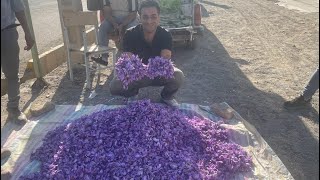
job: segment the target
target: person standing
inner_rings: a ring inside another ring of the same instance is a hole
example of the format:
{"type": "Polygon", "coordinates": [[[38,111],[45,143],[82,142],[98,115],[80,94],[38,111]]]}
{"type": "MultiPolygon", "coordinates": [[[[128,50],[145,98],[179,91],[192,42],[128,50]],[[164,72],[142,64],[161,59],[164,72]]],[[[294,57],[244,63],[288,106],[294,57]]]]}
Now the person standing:
{"type": "Polygon", "coordinates": [[[7,102],[8,119],[20,124],[21,123],[25,123],[27,120],[26,116],[21,112],[19,108],[20,92],[20,86],[18,74],[19,72],[19,53],[18,36],[17,26],[21,25],[23,29],[25,37],[26,45],[23,50],[30,50],[34,44],[34,41],[31,35],[27,22],[24,9],[24,3],[20,0],[1,0],[1,67],[4,74],[8,82],[8,104],[7,102]],[[20,24],[15,24],[17,18],[20,24]]]}

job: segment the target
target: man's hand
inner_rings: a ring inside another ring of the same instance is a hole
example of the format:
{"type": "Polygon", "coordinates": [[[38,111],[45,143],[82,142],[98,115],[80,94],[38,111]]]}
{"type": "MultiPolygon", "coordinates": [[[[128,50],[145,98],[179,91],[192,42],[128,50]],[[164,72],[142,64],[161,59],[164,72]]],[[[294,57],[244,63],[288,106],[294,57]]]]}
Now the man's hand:
{"type": "Polygon", "coordinates": [[[160,56],[166,59],[171,59],[172,54],[171,50],[166,49],[162,49],[164,50],[161,50],[160,56]]]}
{"type": "Polygon", "coordinates": [[[118,30],[119,26],[116,22],[112,22],[113,28],[116,30],[118,30]]]}
{"type": "Polygon", "coordinates": [[[130,57],[132,57],[134,54],[130,52],[123,52],[122,55],[126,55],[130,57]]]}
{"type": "Polygon", "coordinates": [[[121,32],[123,30],[124,26],[125,25],[121,24],[118,26],[118,31],[121,32]]]}
{"type": "Polygon", "coordinates": [[[121,24],[118,26],[119,38],[120,39],[122,39],[123,34],[124,36],[124,31],[125,25],[121,24]]]}
{"type": "Polygon", "coordinates": [[[33,46],[35,42],[30,34],[27,33],[25,36],[26,46],[24,47],[24,51],[25,50],[29,51],[33,46]]]}
{"type": "Polygon", "coordinates": [[[24,31],[25,35],[26,47],[25,45],[24,50],[28,50],[27,51],[31,49],[35,42],[31,35],[31,33],[26,19],[25,12],[23,11],[18,11],[20,12],[16,12],[15,14],[22,27],[24,31]]]}

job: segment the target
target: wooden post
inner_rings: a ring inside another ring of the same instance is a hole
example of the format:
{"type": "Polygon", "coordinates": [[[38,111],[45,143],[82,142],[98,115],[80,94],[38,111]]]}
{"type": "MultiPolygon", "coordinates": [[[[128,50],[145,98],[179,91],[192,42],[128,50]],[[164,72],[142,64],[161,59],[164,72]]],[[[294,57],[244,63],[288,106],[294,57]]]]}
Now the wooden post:
{"type": "MultiPolygon", "coordinates": [[[[67,13],[73,13],[81,11],[83,11],[82,3],[81,0],[57,0],[58,2],[58,6],[60,18],[61,26],[65,47],[67,47],[66,44],[66,38],[63,32],[64,15],[67,13]]],[[[84,28],[83,26],[79,27],[71,27],[67,29],[69,38],[70,47],[74,47],[77,48],[82,46],[83,44],[82,31],[84,28]]],[[[71,53],[71,56],[72,64],[83,63],[84,63],[84,59],[83,55],[71,53]]]]}
{"type": "Polygon", "coordinates": [[[37,78],[42,78],[42,72],[41,72],[39,56],[37,48],[36,40],[33,28],[31,14],[30,15],[30,10],[28,0],[24,0],[25,9],[25,13],[27,21],[31,34],[32,38],[34,39],[35,43],[31,49],[32,56],[33,60],[33,67],[35,74],[37,78]]]}

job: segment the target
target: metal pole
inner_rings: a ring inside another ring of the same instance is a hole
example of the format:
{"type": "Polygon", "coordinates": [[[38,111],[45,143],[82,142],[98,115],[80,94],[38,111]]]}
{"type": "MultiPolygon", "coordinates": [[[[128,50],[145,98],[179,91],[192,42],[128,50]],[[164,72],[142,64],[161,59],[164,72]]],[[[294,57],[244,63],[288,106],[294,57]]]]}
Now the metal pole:
{"type": "Polygon", "coordinates": [[[32,56],[33,60],[33,67],[35,74],[37,78],[42,78],[42,74],[40,66],[39,54],[38,53],[36,41],[34,32],[32,22],[30,10],[28,0],[24,0],[25,9],[25,13],[27,20],[28,25],[30,30],[31,35],[35,42],[35,43],[31,49],[32,56]]]}

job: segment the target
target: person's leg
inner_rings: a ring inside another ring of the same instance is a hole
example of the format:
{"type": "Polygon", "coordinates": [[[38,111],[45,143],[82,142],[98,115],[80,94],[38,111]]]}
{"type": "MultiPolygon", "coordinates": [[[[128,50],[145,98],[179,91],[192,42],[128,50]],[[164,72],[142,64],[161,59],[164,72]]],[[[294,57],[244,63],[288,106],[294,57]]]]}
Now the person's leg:
{"type": "MultiPolygon", "coordinates": [[[[101,24],[98,31],[98,45],[101,46],[108,46],[109,44],[109,40],[108,33],[112,32],[114,30],[113,26],[110,22],[105,19],[101,24]]],[[[102,56],[101,58],[93,57],[92,59],[101,64],[107,65],[108,59],[108,54],[106,53],[107,54],[102,54],[102,56]]]]}
{"type": "Polygon", "coordinates": [[[174,68],[174,78],[168,79],[161,78],[159,82],[158,80],[158,83],[164,86],[163,91],[162,89],[161,95],[162,99],[166,100],[170,100],[174,99],[174,95],[179,89],[183,83],[184,79],[184,75],[182,71],[180,69],[176,68],[174,68]]]}
{"type": "Polygon", "coordinates": [[[12,28],[2,31],[1,32],[1,64],[2,70],[7,80],[8,84],[8,101],[7,105],[8,115],[8,119],[13,121],[19,124],[24,124],[27,120],[26,116],[21,112],[19,108],[20,92],[19,90],[20,86],[18,74],[19,72],[19,51],[20,51],[18,43],[18,33],[16,28],[12,28]]]}
{"type": "Polygon", "coordinates": [[[169,79],[161,78],[156,78],[153,80],[151,85],[154,86],[164,86],[164,87],[161,93],[161,97],[162,101],[169,105],[174,106],[178,106],[178,103],[174,98],[175,93],[177,92],[183,83],[184,79],[184,75],[182,71],[180,69],[176,68],[174,68],[174,78],[169,79]]]}
{"type": "Polygon", "coordinates": [[[314,94],[319,88],[319,67],[318,67],[305,87],[304,90],[301,95],[297,97],[292,100],[288,101],[287,100],[284,104],[284,107],[288,109],[293,109],[303,107],[305,107],[310,104],[311,99],[314,94]]]}
{"type": "Polygon", "coordinates": [[[128,89],[124,89],[121,81],[117,79],[116,75],[111,82],[110,87],[110,91],[112,95],[117,95],[126,97],[130,97],[135,96],[139,93],[139,89],[144,87],[153,86],[164,86],[164,87],[161,93],[161,97],[166,103],[171,105],[176,104],[174,99],[174,95],[178,90],[181,86],[184,80],[184,76],[183,72],[179,69],[178,68],[174,68],[174,78],[169,79],[161,78],[156,78],[152,80],[146,77],[138,81],[133,82],[129,84],[128,89]]]}
{"type": "Polygon", "coordinates": [[[109,40],[108,33],[112,32],[114,30],[113,26],[109,21],[105,19],[100,25],[99,28],[98,35],[99,33],[98,42],[99,40],[98,44],[101,46],[108,46],[109,42],[109,40]]]}
{"type": "Polygon", "coordinates": [[[117,95],[127,97],[127,98],[132,97],[138,95],[139,91],[139,89],[144,87],[151,86],[152,82],[153,81],[146,77],[138,81],[133,82],[128,85],[128,89],[124,89],[123,87],[123,83],[115,76],[111,82],[110,85],[110,91],[112,95],[117,95]]]}
{"type": "Polygon", "coordinates": [[[14,108],[18,108],[19,104],[20,97],[19,86],[19,79],[18,75],[19,69],[19,55],[18,34],[16,28],[11,28],[13,29],[9,29],[2,31],[1,32],[1,64],[2,70],[8,82],[8,101],[7,108],[9,109],[14,108]]]}
{"type": "Polygon", "coordinates": [[[306,101],[310,100],[314,94],[319,88],[319,66],[312,76],[308,83],[304,89],[303,93],[302,94],[302,95],[306,101]]]}
{"type": "Polygon", "coordinates": [[[134,96],[136,96],[138,94],[139,90],[138,88],[134,87],[131,85],[129,85],[128,89],[124,89],[123,86],[122,82],[119,80],[115,78],[114,77],[110,84],[110,93],[113,95],[122,96],[128,98],[134,96]]]}

